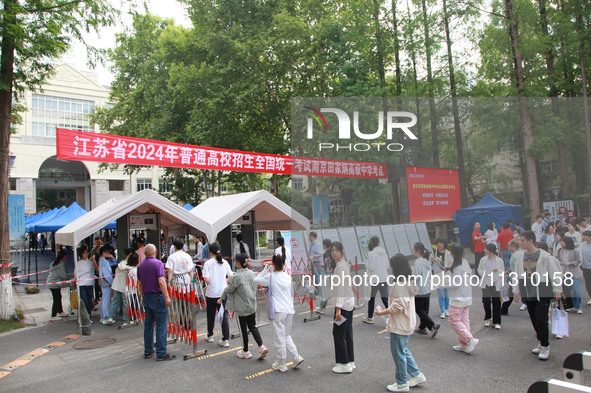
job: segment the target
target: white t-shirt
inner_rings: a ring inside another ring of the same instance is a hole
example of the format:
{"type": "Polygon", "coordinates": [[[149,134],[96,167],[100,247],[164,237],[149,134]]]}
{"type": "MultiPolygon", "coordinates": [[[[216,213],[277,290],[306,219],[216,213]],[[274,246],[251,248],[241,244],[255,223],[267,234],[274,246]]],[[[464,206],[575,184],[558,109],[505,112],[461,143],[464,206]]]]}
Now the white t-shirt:
{"type": "Polygon", "coordinates": [[[87,259],[78,261],[77,265],[78,281],[80,286],[90,286],[94,285],[95,271],[95,266],[93,262],[87,259]]]}
{"type": "Polygon", "coordinates": [[[204,278],[210,279],[205,292],[206,297],[213,298],[220,298],[227,285],[226,277],[234,275],[230,266],[226,260],[222,260],[222,264],[218,263],[217,259],[213,258],[205,262],[202,273],[204,278]]]}
{"type": "MultiPolygon", "coordinates": [[[[241,253],[240,248],[240,243],[236,243],[234,246],[234,255],[241,253]]],[[[244,242],[242,242],[243,245],[247,255],[250,258],[249,248],[247,244],[244,242]]]]}
{"type": "MultiPolygon", "coordinates": [[[[291,254],[291,250],[287,247],[285,247],[285,252],[286,258],[285,265],[287,266],[291,266],[292,259],[291,254]]],[[[277,249],[276,247],[274,254],[277,255],[282,255],[282,247],[278,247],[277,249]]]]}
{"type": "Polygon", "coordinates": [[[485,236],[487,237],[486,242],[488,244],[496,244],[498,235],[498,232],[495,230],[490,230],[490,229],[485,232],[485,236]]]}
{"type": "MultiPolygon", "coordinates": [[[[169,256],[173,255],[176,251],[176,249],[174,245],[171,245],[169,252],[169,256]]],[[[182,251],[186,253],[188,252],[188,248],[187,247],[184,243],[182,251]]]]}
{"type": "Polygon", "coordinates": [[[173,274],[180,274],[189,273],[193,268],[193,263],[190,255],[183,251],[178,251],[168,257],[166,263],[165,268],[171,270],[173,274]]]}
{"type": "Polygon", "coordinates": [[[542,232],[542,225],[540,224],[537,221],[532,224],[531,229],[534,233],[536,237],[536,242],[538,242],[541,240],[542,232]]]}

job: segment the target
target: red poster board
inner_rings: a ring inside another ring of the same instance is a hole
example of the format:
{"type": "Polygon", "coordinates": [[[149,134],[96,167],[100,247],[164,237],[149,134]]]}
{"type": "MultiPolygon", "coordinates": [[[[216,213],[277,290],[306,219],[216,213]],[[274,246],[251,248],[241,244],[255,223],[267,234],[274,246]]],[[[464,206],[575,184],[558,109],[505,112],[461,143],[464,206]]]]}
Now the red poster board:
{"type": "Polygon", "coordinates": [[[451,221],[452,216],[461,206],[458,170],[410,167],[407,167],[407,177],[409,209],[410,222],[426,222],[451,221]]]}

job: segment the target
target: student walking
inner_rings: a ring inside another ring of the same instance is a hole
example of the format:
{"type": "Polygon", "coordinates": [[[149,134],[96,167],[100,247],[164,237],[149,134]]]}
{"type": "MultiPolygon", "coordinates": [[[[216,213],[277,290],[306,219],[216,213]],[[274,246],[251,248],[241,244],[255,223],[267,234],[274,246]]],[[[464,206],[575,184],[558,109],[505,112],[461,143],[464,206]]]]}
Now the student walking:
{"type": "Polygon", "coordinates": [[[580,252],[575,251],[575,242],[573,238],[574,237],[564,236],[561,241],[562,248],[559,253],[559,262],[565,275],[563,292],[567,292],[565,288],[570,287],[570,300],[569,305],[573,305],[566,310],[569,311],[575,311],[579,314],[583,313],[581,306],[582,301],[581,296],[581,290],[580,281],[582,276],[580,252]],[[570,274],[570,280],[566,279],[566,274],[570,274]],[[572,280],[571,285],[566,284],[572,280]]]}
{"type": "Polygon", "coordinates": [[[471,353],[478,344],[479,340],[474,338],[471,332],[469,314],[470,307],[472,303],[471,285],[470,284],[471,269],[468,263],[463,257],[463,249],[460,245],[456,244],[451,247],[453,262],[451,267],[450,306],[449,323],[458,336],[459,344],[452,347],[456,351],[462,351],[466,353],[471,353]]]}
{"type": "Polygon", "coordinates": [[[388,265],[389,265],[387,253],[383,248],[379,247],[379,238],[376,236],[371,236],[368,246],[369,252],[367,266],[368,272],[370,279],[370,283],[377,281],[377,285],[372,285],[370,297],[368,304],[368,316],[363,318],[363,322],[373,324],[373,315],[376,295],[379,291],[384,307],[387,307],[388,301],[388,291],[387,287],[388,269],[388,265]],[[376,279],[371,279],[374,275],[376,279]]]}
{"type": "Polygon", "coordinates": [[[266,264],[260,274],[253,279],[256,286],[270,287],[272,297],[274,306],[274,318],[271,322],[273,330],[274,342],[277,353],[276,361],[272,364],[272,368],[277,371],[284,372],[289,371],[286,365],[287,357],[287,351],[292,356],[294,361],[293,368],[299,367],[304,360],[299,354],[291,336],[291,334],[294,312],[291,276],[284,271],[284,260],[282,256],[277,255],[273,255],[272,262],[272,267],[266,264]]]}
{"type": "Polygon", "coordinates": [[[412,277],[412,272],[407,259],[400,253],[390,259],[390,266],[395,280],[395,285],[390,286],[388,308],[384,310],[376,310],[376,315],[387,315],[389,319],[386,327],[390,334],[390,349],[396,367],[394,383],[386,387],[389,392],[407,392],[410,388],[426,382],[426,378],[419,369],[411,353],[407,347],[408,341],[416,326],[415,305],[415,297],[418,289],[412,277]],[[411,377],[409,381],[407,373],[411,377]]]}
{"type": "Polygon", "coordinates": [[[106,325],[115,323],[115,320],[109,320],[109,313],[111,298],[111,288],[113,281],[113,276],[110,262],[106,259],[111,257],[109,254],[109,248],[107,245],[103,245],[99,250],[99,280],[99,284],[101,288],[102,297],[101,304],[101,317],[100,322],[106,325]]]}
{"type": "Polygon", "coordinates": [[[486,236],[483,236],[480,230],[480,222],[473,222],[473,231],[471,237],[473,247],[474,257],[474,265],[470,267],[473,268],[477,273],[477,268],[480,261],[483,256],[484,258],[484,243],[483,239],[486,239],[486,236]]]}
{"type": "Polygon", "coordinates": [[[547,360],[550,354],[549,345],[548,312],[551,300],[561,301],[562,285],[552,278],[562,273],[560,266],[556,260],[547,252],[536,247],[535,242],[536,236],[533,231],[524,231],[519,237],[520,248],[524,250],[522,257],[517,259],[515,271],[519,281],[519,288],[514,297],[517,303],[522,297],[527,305],[527,309],[539,343],[531,352],[537,355],[539,360],[547,360]],[[532,280],[534,273],[537,278],[532,280]]]}
{"type": "MultiPolygon", "coordinates": [[[[453,261],[450,253],[447,249],[447,240],[440,238],[436,242],[437,248],[431,257],[432,266],[434,274],[439,274],[442,278],[449,270],[453,261]]],[[[449,294],[449,289],[445,288],[438,288],[437,291],[439,304],[441,313],[439,318],[444,319],[449,313],[449,307],[450,303],[449,294]]]]}
{"type": "Polygon", "coordinates": [[[478,274],[483,278],[481,286],[482,290],[482,300],[485,313],[485,327],[490,327],[492,322],[496,330],[501,330],[501,296],[500,292],[502,288],[502,276],[505,272],[503,260],[497,256],[497,248],[495,244],[490,243],[485,245],[485,256],[481,260],[478,267],[478,274]],[[491,311],[491,304],[492,306],[492,314],[491,311]]]}
{"type": "Polygon", "coordinates": [[[236,355],[238,358],[249,359],[253,357],[249,350],[248,329],[250,331],[259,348],[258,359],[264,359],[268,352],[268,350],[263,344],[262,338],[256,325],[257,292],[257,287],[254,283],[255,273],[249,269],[248,255],[244,253],[240,253],[235,256],[237,272],[230,279],[228,285],[216,303],[221,304],[223,300],[227,300],[228,309],[233,310],[238,317],[243,343],[243,349],[239,350],[236,355]]]}
{"type": "Polygon", "coordinates": [[[222,258],[220,252],[222,247],[217,243],[213,243],[209,245],[210,259],[203,265],[203,280],[207,285],[205,293],[207,312],[207,336],[206,341],[210,343],[214,342],[213,333],[216,317],[222,304],[224,308],[222,323],[222,338],[218,343],[221,347],[229,348],[229,325],[228,314],[225,301],[218,305],[218,301],[227,285],[227,277],[234,275],[227,261],[222,258]]]}
{"type": "Polygon", "coordinates": [[[92,261],[88,259],[89,255],[89,250],[87,244],[79,247],[77,254],[81,257],[77,265],[78,281],[80,296],[81,300],[82,300],[90,318],[92,310],[94,306],[93,301],[93,290],[96,267],[96,264],[92,261]]]}
{"type": "Polygon", "coordinates": [[[67,284],[51,284],[57,282],[66,281],[70,279],[71,277],[67,270],[65,262],[67,258],[67,253],[64,249],[60,249],[54,261],[50,266],[49,274],[46,281],[51,292],[53,301],[50,321],[56,321],[60,320],[60,317],[66,317],[69,315],[63,311],[62,303],[61,288],[69,285],[67,284]]]}
{"type": "Polygon", "coordinates": [[[343,257],[343,245],[339,242],[333,242],[331,246],[331,252],[336,264],[334,272],[334,276],[338,276],[341,284],[333,289],[335,311],[333,327],[333,335],[335,350],[336,365],[331,369],[335,373],[351,373],[356,367],[354,361],[353,328],[352,323],[355,299],[351,283],[350,265],[343,257]]]}
{"type": "Polygon", "coordinates": [[[431,290],[431,264],[427,259],[430,253],[421,242],[413,244],[413,255],[417,258],[414,263],[414,275],[420,280],[416,283],[418,288],[417,294],[415,300],[415,310],[420,319],[420,323],[418,327],[415,331],[420,334],[424,335],[428,334],[427,329],[431,331],[431,337],[434,338],[438,332],[440,325],[433,322],[433,320],[428,316],[429,311],[431,290]]]}

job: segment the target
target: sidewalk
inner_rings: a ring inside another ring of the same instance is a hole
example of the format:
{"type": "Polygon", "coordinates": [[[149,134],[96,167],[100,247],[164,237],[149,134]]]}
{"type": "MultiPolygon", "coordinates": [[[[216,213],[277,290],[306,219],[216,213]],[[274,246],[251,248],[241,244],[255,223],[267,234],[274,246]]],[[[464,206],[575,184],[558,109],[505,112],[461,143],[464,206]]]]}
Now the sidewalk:
{"type": "MultiPolygon", "coordinates": [[[[13,301],[16,309],[22,310],[24,315],[24,324],[30,326],[41,326],[46,325],[51,317],[52,298],[51,291],[45,286],[39,286],[40,292],[36,294],[28,294],[25,290],[25,285],[18,284],[13,286],[13,301]]],[[[68,288],[62,288],[62,304],[65,312],[70,312],[70,302],[69,298],[70,292],[68,288]]],[[[77,314],[75,313],[64,319],[75,319],[77,314]]]]}

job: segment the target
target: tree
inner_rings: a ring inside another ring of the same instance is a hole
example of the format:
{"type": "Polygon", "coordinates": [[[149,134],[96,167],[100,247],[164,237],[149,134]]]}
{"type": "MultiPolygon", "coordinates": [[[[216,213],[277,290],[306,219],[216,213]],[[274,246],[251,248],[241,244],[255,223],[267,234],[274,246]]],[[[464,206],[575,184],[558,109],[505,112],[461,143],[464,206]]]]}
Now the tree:
{"type": "MultiPolygon", "coordinates": [[[[10,247],[8,225],[8,203],[9,145],[11,129],[13,99],[18,99],[18,94],[26,87],[33,89],[41,84],[54,68],[53,61],[68,50],[72,41],[76,39],[84,42],[82,33],[113,23],[116,13],[107,0],[75,0],[69,1],[51,0],[41,1],[29,0],[21,2],[17,0],[4,0],[0,29],[2,33],[0,61],[0,247],[1,282],[0,319],[9,319],[13,313],[11,281],[7,279],[10,272],[10,247]]],[[[98,51],[90,51],[96,55],[98,51]]]]}

